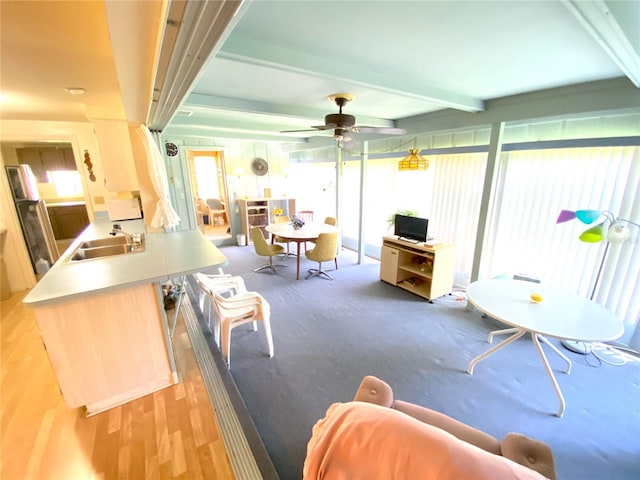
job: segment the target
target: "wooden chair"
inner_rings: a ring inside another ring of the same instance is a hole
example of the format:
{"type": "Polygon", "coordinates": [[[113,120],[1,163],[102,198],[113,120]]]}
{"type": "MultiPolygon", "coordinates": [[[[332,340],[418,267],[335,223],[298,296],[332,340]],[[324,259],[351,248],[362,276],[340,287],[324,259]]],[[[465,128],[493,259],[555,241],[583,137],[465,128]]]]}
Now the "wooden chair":
{"type": "MultiPolygon", "coordinates": [[[[301,210],[292,215],[302,220],[305,224],[313,221],[314,212],[310,210],[301,210]]],[[[307,243],[309,242],[304,242],[304,244],[305,254],[307,250],[307,243]]]]}
{"type": "Polygon", "coordinates": [[[222,223],[224,224],[228,223],[228,218],[225,204],[220,199],[214,198],[209,198],[205,200],[209,210],[209,224],[214,225],[216,224],[215,220],[217,217],[222,218],[222,223]]]}
{"type": "Polygon", "coordinates": [[[311,222],[313,222],[314,212],[310,210],[303,210],[295,213],[294,215],[302,220],[306,223],[311,222]]]}
{"type": "Polygon", "coordinates": [[[318,262],[318,269],[309,269],[309,275],[305,278],[308,279],[314,276],[322,276],[329,280],[334,280],[331,276],[322,269],[322,262],[334,260],[336,256],[337,246],[337,240],[338,236],[337,232],[333,232],[329,233],[320,233],[313,249],[306,252],[306,257],[314,261],[318,262]]]}
{"type": "Polygon", "coordinates": [[[200,288],[210,299],[216,310],[217,318],[214,335],[215,340],[221,337],[220,347],[222,355],[229,369],[230,367],[230,342],[232,328],[251,322],[254,331],[257,331],[257,321],[263,321],[266,340],[268,345],[269,357],[273,357],[274,353],[272,334],[270,326],[270,305],[259,293],[247,291],[243,280],[239,275],[225,279],[217,279],[213,280],[206,275],[198,273],[194,275],[200,288]],[[229,297],[223,297],[221,290],[228,291],[235,290],[235,294],[229,297]],[[217,336],[215,332],[221,332],[217,336]]]}
{"type": "Polygon", "coordinates": [[[288,266],[285,264],[273,264],[273,257],[279,254],[285,253],[285,249],[282,245],[274,244],[269,245],[263,235],[262,230],[258,227],[251,227],[250,230],[251,237],[256,254],[269,258],[269,262],[266,264],[254,269],[254,272],[258,272],[265,269],[270,269],[275,274],[277,273],[275,267],[278,266],[288,266]]]}

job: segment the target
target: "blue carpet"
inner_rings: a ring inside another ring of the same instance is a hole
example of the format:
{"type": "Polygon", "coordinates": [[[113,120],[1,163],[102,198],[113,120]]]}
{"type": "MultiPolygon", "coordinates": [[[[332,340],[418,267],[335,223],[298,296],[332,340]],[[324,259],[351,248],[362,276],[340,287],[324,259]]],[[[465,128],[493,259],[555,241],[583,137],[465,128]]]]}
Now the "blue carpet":
{"type": "MultiPolygon", "coordinates": [[[[269,359],[262,331],[254,333],[248,325],[233,330],[231,346],[232,365],[231,374],[279,476],[284,480],[300,478],[312,426],[333,402],[351,401],[363,376],[373,374],[391,384],[396,398],[424,405],[452,416],[500,438],[510,432],[519,432],[544,441],[552,447],[559,479],[640,479],[640,363],[632,362],[620,367],[600,363],[593,355],[583,356],[563,350],[574,364],[570,375],[562,374],[563,360],[544,347],[568,406],[563,419],[555,416],[559,403],[534,346],[528,338],[521,339],[475,366],[474,375],[465,373],[470,359],[487,350],[486,333],[503,325],[466,309],[466,304],[448,295],[431,303],[379,280],[379,262],[369,259],[359,266],[354,253],[344,249],[339,258],[339,270],[331,272],[334,282],[318,278],[295,280],[295,257],[284,261],[290,266],[278,269],[278,276],[252,270],[265,262],[249,247],[221,247],[229,262],[224,272],[243,276],[248,289],[260,292],[270,303],[275,356],[269,359]]],[[[302,258],[301,276],[315,264],[302,258]]]]}

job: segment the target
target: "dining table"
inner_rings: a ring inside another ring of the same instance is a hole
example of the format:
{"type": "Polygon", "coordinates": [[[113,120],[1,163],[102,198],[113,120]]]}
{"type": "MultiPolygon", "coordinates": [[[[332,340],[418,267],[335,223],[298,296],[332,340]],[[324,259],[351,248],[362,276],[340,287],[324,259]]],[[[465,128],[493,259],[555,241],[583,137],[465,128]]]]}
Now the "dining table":
{"type": "Polygon", "coordinates": [[[265,230],[272,235],[272,244],[277,236],[286,240],[297,244],[296,261],[297,259],[296,279],[299,280],[301,248],[301,244],[310,241],[315,241],[321,233],[330,233],[339,231],[336,226],[323,223],[318,223],[308,222],[299,228],[290,223],[273,223],[266,226],[265,230]]]}

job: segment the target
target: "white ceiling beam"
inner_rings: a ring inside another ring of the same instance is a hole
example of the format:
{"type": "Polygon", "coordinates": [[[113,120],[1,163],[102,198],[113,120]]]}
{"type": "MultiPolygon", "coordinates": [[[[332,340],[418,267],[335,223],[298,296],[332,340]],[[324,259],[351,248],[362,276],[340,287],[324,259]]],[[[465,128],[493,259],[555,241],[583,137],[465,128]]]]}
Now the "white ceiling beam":
{"type": "Polygon", "coordinates": [[[608,2],[600,0],[587,1],[581,0],[563,0],[564,4],[603,49],[633,83],[636,87],[640,87],[640,1],[624,1],[608,2]]]}
{"type": "MultiPolygon", "coordinates": [[[[207,60],[217,49],[224,40],[237,20],[233,17],[242,2],[238,0],[221,0],[213,2],[195,1],[187,1],[182,19],[177,25],[168,18],[167,30],[178,29],[176,36],[169,32],[166,37],[169,41],[162,44],[162,53],[171,56],[165,71],[156,72],[156,78],[163,80],[154,84],[153,99],[147,123],[151,129],[162,130],[168,123],[181,103],[189,92],[207,60]]],[[[169,4],[181,5],[185,2],[170,0],[169,4]]]]}
{"type": "MultiPolygon", "coordinates": [[[[325,115],[329,113],[337,113],[337,107],[329,108],[322,110],[289,105],[232,98],[192,93],[187,98],[181,108],[187,111],[190,107],[195,108],[202,108],[226,110],[251,114],[261,114],[307,120],[310,126],[323,124],[325,115]]],[[[394,127],[396,123],[392,120],[368,116],[358,115],[357,119],[359,125],[364,125],[380,127],[394,127]]],[[[285,129],[291,128],[285,125],[285,129]]]]}
{"type": "Polygon", "coordinates": [[[441,89],[417,83],[410,79],[399,76],[390,75],[381,67],[379,71],[365,70],[358,66],[352,65],[347,62],[339,62],[332,59],[313,56],[295,49],[295,44],[291,48],[256,41],[249,38],[236,35],[230,37],[218,54],[219,58],[264,66],[278,70],[298,73],[360,85],[373,90],[388,92],[438,104],[445,108],[451,108],[471,112],[484,111],[484,102],[480,99],[441,89]]]}
{"type": "MultiPolygon", "coordinates": [[[[216,118],[215,113],[210,111],[207,115],[201,116],[196,111],[194,115],[188,116],[178,114],[174,117],[171,123],[172,125],[189,126],[197,127],[203,125],[212,126],[214,127],[219,126],[228,130],[239,131],[255,131],[259,134],[263,132],[269,134],[276,134],[283,130],[292,130],[291,125],[286,123],[278,124],[273,124],[273,119],[269,119],[261,122],[260,115],[254,115],[254,118],[247,120],[243,118],[238,118],[234,116],[233,118],[216,118]]],[[[311,134],[318,130],[309,130],[311,134]]],[[[307,136],[302,134],[293,136],[307,136]]],[[[303,125],[300,130],[306,128],[303,125]]]]}
{"type": "Polygon", "coordinates": [[[106,1],[105,7],[116,69],[127,121],[135,123],[145,122],[151,103],[151,93],[154,76],[154,61],[156,46],[156,40],[162,30],[163,2],[128,2],[106,1]]]}
{"type": "MultiPolygon", "coordinates": [[[[259,133],[252,131],[239,131],[218,126],[202,125],[184,125],[173,122],[163,131],[163,136],[179,136],[215,138],[228,140],[232,139],[284,143],[307,143],[317,137],[306,138],[290,137],[285,137],[279,134],[259,133]]],[[[320,137],[326,140],[328,146],[334,142],[332,136],[320,137]]]]}

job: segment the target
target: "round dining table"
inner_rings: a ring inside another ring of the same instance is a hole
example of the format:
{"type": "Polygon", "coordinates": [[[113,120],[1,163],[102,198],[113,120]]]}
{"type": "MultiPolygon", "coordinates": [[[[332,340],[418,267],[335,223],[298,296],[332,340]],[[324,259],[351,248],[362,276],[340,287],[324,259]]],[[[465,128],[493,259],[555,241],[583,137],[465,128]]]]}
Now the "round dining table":
{"type": "Polygon", "coordinates": [[[315,241],[321,233],[329,233],[338,231],[336,226],[323,223],[315,223],[307,222],[300,228],[295,229],[292,223],[274,223],[266,226],[266,230],[273,235],[272,240],[277,236],[297,244],[297,262],[296,279],[299,280],[300,262],[300,244],[309,241],[315,241]]]}
{"type": "MultiPolygon", "coordinates": [[[[569,374],[571,367],[571,360],[545,337],[589,342],[603,342],[615,340],[621,336],[624,330],[622,322],[610,311],[597,303],[557,287],[533,284],[527,281],[497,278],[480,280],[470,284],[467,289],[468,301],[480,311],[512,328],[491,332],[489,336],[489,344],[495,334],[513,334],[470,361],[467,372],[472,375],[476,364],[528,333],[530,334],[534,345],[556,392],[560,405],[556,416],[562,417],[565,409],[565,401],[555,376],[541,346],[541,342],[545,344],[565,361],[566,365],[565,373],[569,374]],[[538,293],[537,297],[531,296],[534,291],[538,293]]],[[[510,358],[502,358],[509,363],[510,358]]]]}

